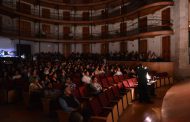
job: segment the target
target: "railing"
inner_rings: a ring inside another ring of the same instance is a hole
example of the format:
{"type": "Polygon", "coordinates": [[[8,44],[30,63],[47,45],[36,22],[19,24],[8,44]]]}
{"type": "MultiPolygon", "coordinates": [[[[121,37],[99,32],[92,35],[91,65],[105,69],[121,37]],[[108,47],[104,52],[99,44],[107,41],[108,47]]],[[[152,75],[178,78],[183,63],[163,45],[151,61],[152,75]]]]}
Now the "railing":
{"type": "Polygon", "coordinates": [[[37,9],[29,9],[31,10],[25,9],[20,10],[16,7],[16,3],[7,1],[3,3],[3,5],[11,8],[14,9],[14,10],[24,14],[28,14],[39,17],[44,18],[46,18],[55,20],[63,20],[80,21],[89,21],[93,20],[93,21],[106,19],[116,17],[133,11],[146,5],[158,2],[171,1],[172,3],[172,0],[134,0],[134,1],[127,5],[122,7],[122,8],[119,7],[110,13],[109,12],[105,15],[100,15],[102,14],[95,16],[90,16],[90,14],[89,13],[89,17],[83,17],[82,14],[70,14],[69,12],[69,16],[64,16],[63,13],[56,12],[52,13],[50,11],[50,15],[43,15],[42,11],[40,11],[37,9]]]}
{"type": "Polygon", "coordinates": [[[117,30],[108,31],[107,33],[97,33],[91,32],[90,34],[86,34],[84,38],[81,33],[66,33],[68,34],[60,33],[46,33],[42,31],[37,31],[36,29],[36,32],[32,31],[28,31],[23,29],[21,30],[19,30],[19,28],[8,26],[10,27],[1,27],[0,32],[1,35],[14,36],[28,37],[35,38],[49,39],[66,40],[93,40],[108,39],[124,37],[128,37],[133,36],[140,34],[149,32],[162,31],[170,31],[172,30],[171,25],[172,25],[171,23],[172,21],[156,19],[150,19],[146,20],[149,22],[149,25],[141,27],[137,24],[139,23],[133,23],[127,26],[127,30],[123,31],[117,30]],[[163,25],[162,24],[162,23],[167,23],[163,25]],[[152,23],[151,23],[148,21],[152,21],[152,23]]]}

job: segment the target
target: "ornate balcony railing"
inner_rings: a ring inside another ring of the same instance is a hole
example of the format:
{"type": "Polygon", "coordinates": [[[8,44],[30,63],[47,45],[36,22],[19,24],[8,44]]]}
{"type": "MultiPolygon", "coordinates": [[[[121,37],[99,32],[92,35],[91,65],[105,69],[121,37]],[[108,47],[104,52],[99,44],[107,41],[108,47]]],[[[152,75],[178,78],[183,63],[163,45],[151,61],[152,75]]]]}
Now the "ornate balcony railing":
{"type": "Polygon", "coordinates": [[[149,19],[146,21],[150,24],[146,26],[139,26],[137,22],[136,23],[132,23],[126,27],[128,29],[124,31],[116,30],[109,31],[105,33],[96,33],[92,32],[88,34],[87,34],[83,37],[84,36],[80,33],[70,33],[64,34],[63,32],[61,33],[59,32],[58,34],[57,32],[53,33],[44,33],[46,32],[36,30],[35,32],[30,30],[20,29],[16,27],[12,26],[7,27],[1,27],[0,31],[0,35],[18,37],[26,37],[44,39],[52,39],[60,41],[63,40],[68,40],[66,41],[73,40],[84,40],[88,41],[92,40],[94,41],[99,40],[103,40],[101,39],[107,40],[115,38],[115,39],[119,38],[123,38],[135,36],[137,35],[146,33],[151,32],[168,31],[172,31],[172,26],[171,28],[172,22],[172,21],[167,20],[153,19],[149,19]],[[149,22],[151,21],[152,23],[149,22]],[[166,24],[163,24],[164,23],[166,24]]]}
{"type": "Polygon", "coordinates": [[[100,21],[106,19],[113,18],[119,16],[126,15],[126,14],[134,11],[146,5],[147,5],[159,2],[171,2],[174,0],[135,0],[129,4],[126,5],[120,8],[121,7],[117,7],[117,9],[113,9],[115,10],[110,12],[109,11],[105,14],[104,15],[100,14],[96,16],[90,15],[90,11],[88,17],[83,17],[83,15],[81,14],[73,14],[69,13],[68,15],[64,15],[63,13],[57,12],[59,11],[55,9],[55,12],[50,12],[49,15],[45,15],[41,12],[43,11],[39,11],[39,8],[33,9],[23,9],[25,8],[19,9],[18,5],[15,4],[17,3],[6,1],[8,2],[3,2],[3,6],[4,6],[8,7],[12,9],[16,12],[18,12],[24,14],[30,15],[36,17],[44,18],[46,19],[59,20],[76,21],[100,21]]]}

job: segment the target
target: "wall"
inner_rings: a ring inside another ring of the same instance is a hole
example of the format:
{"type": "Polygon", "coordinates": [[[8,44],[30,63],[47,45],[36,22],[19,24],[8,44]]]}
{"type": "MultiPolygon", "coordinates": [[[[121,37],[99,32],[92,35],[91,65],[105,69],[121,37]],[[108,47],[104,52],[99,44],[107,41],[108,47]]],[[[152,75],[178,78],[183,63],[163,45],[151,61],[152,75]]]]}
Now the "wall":
{"type": "MultiPolygon", "coordinates": [[[[4,48],[2,49],[7,48],[7,49],[10,48],[16,50],[16,45],[20,43],[19,42],[19,40],[11,39],[4,37],[0,36],[0,48],[4,48]]],[[[43,44],[41,41],[40,46],[40,52],[58,52],[58,44],[54,43],[47,43],[43,42],[43,44]]],[[[31,50],[32,54],[39,53],[39,44],[38,42],[34,42],[22,40],[20,42],[22,44],[26,44],[31,45],[31,50]]],[[[62,53],[63,53],[62,48],[62,44],[59,44],[59,52],[62,53]]]]}

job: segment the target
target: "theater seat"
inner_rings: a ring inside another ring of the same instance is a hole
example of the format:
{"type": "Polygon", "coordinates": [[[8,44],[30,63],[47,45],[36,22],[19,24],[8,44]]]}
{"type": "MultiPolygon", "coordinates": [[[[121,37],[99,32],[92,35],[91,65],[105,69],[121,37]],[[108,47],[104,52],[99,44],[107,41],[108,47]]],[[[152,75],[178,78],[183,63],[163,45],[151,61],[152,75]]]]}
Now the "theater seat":
{"type": "Polygon", "coordinates": [[[114,82],[116,84],[120,82],[119,78],[116,74],[116,76],[113,76],[114,82]]]}
{"type": "Polygon", "coordinates": [[[112,89],[107,89],[105,92],[107,96],[108,100],[114,103],[117,103],[118,113],[119,111],[119,116],[122,114],[123,110],[122,99],[118,98],[113,95],[113,93],[112,89]]]}
{"type": "Polygon", "coordinates": [[[132,100],[135,100],[137,97],[137,85],[138,84],[134,83],[133,78],[129,78],[131,79],[127,79],[127,81],[131,90],[132,98],[132,100]]]}
{"type": "Polygon", "coordinates": [[[103,88],[105,89],[110,87],[110,83],[109,85],[108,82],[106,78],[102,78],[104,79],[101,79],[101,83],[103,88]]]}
{"type": "Polygon", "coordinates": [[[90,118],[90,122],[113,122],[113,120],[111,112],[102,108],[100,104],[100,102],[99,102],[97,97],[92,98],[89,102],[90,108],[91,108],[92,116],[90,118]]]}
{"type": "Polygon", "coordinates": [[[118,83],[117,85],[121,94],[126,94],[127,96],[128,104],[131,104],[132,102],[132,95],[131,90],[127,81],[123,81],[122,83],[118,83]]]}
{"type": "Polygon", "coordinates": [[[117,86],[113,86],[112,89],[114,96],[118,98],[121,98],[122,100],[123,109],[126,109],[128,104],[127,101],[127,96],[128,95],[124,94],[123,95],[119,93],[119,90],[117,86]]]}
{"type": "Polygon", "coordinates": [[[116,122],[118,121],[118,116],[119,112],[118,114],[117,104],[114,104],[107,99],[105,92],[102,92],[102,93],[98,95],[98,98],[100,102],[101,106],[107,109],[111,110],[112,114],[113,121],[116,122]]]}
{"type": "Polygon", "coordinates": [[[114,85],[114,81],[112,76],[108,76],[110,77],[107,77],[107,79],[109,86],[113,86],[114,85]]]}

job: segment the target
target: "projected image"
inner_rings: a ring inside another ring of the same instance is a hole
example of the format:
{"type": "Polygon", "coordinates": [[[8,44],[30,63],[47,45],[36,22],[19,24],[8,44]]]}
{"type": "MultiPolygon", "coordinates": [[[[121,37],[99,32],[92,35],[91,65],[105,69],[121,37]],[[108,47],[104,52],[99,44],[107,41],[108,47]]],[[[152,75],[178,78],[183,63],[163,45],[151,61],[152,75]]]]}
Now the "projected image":
{"type": "Polygon", "coordinates": [[[16,51],[13,49],[4,49],[0,48],[0,57],[18,57],[16,55],[16,51]]]}

